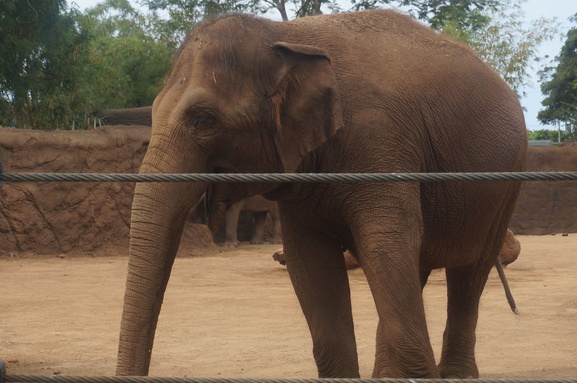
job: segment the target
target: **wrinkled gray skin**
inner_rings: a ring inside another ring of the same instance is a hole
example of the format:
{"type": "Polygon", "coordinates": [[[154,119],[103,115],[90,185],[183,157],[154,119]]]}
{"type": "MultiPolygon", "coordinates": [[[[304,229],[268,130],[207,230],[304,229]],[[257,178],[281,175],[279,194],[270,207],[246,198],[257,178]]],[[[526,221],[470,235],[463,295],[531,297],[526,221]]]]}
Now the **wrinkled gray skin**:
{"type": "MultiPolygon", "coordinates": [[[[280,23],[239,15],[209,20],[196,27],[178,54],[174,68],[154,103],[152,135],[141,173],[249,172],[497,172],[524,170],[527,140],[522,110],[514,92],[471,50],[391,10],[370,12],[320,16],[280,23]]],[[[287,268],[313,339],[313,352],[320,377],[359,377],[359,371],[348,280],[342,251],[344,247],[355,253],[370,285],[379,317],[373,377],[479,377],[474,355],[479,300],[491,268],[496,262],[519,190],[519,182],[396,182],[392,183],[329,183],[234,185],[235,200],[262,193],[279,203],[287,268]],[[447,322],[438,367],[431,348],[421,293],[432,269],[445,267],[448,292],[447,322]]],[[[187,213],[206,192],[215,205],[224,203],[220,185],[176,183],[138,183],[133,204],[128,274],[121,328],[117,370],[120,375],[147,375],[159,312],[187,213]]]]}
{"type": "Polygon", "coordinates": [[[262,244],[264,240],[266,218],[269,213],[271,215],[273,226],[273,237],[269,242],[278,244],[282,243],[281,225],[278,207],[276,202],[270,201],[259,195],[250,197],[234,203],[226,211],[225,225],[226,239],[224,246],[231,247],[236,247],[240,245],[237,236],[238,222],[241,211],[252,213],[254,217],[254,232],[250,241],[251,244],[262,244]]]}

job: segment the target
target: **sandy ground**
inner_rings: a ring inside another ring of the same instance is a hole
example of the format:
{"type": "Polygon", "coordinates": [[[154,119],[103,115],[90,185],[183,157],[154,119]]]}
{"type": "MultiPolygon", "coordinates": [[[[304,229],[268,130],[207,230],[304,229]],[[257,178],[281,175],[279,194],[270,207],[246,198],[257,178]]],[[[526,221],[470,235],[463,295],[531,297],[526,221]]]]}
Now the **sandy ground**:
{"type": "MultiPolygon", "coordinates": [[[[203,252],[203,256],[177,259],[159,323],[150,375],[169,376],[287,377],[292,378],[316,377],[308,331],[284,268],[272,260],[271,256],[278,245],[244,246],[238,250],[216,249],[203,252]]],[[[0,360],[7,362],[8,374],[113,375],[127,259],[117,257],[100,257],[25,259],[20,258],[0,259],[0,360]]],[[[522,252],[519,260],[505,269],[521,314],[517,317],[509,310],[496,271],[490,277],[483,297],[477,335],[477,358],[482,378],[577,378],[577,233],[568,236],[521,236],[522,252]]],[[[352,270],[350,276],[362,377],[370,377],[373,362],[376,315],[368,287],[361,270],[352,270]]],[[[432,344],[438,358],[446,309],[444,273],[435,272],[424,292],[432,344]]]]}

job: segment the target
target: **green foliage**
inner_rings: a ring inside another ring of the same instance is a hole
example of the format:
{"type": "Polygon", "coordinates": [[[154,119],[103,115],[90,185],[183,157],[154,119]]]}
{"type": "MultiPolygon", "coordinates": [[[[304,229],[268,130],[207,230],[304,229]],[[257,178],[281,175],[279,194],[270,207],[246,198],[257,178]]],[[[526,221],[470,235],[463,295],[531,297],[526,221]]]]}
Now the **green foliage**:
{"type": "Polygon", "coordinates": [[[546,140],[557,141],[557,136],[558,132],[552,130],[542,129],[540,130],[533,130],[535,131],[527,130],[528,141],[529,140],[546,140]]]}
{"type": "MultiPolygon", "coordinates": [[[[14,0],[3,3],[0,14],[0,125],[49,129],[77,128],[90,126],[90,112],[103,108],[120,108],[150,105],[160,88],[164,76],[170,69],[172,56],[187,32],[199,21],[210,14],[233,12],[265,13],[275,8],[284,20],[326,12],[343,11],[343,3],[336,0],[137,0],[149,10],[143,14],[127,0],[106,0],[83,13],[75,9],[67,10],[65,0],[14,0]]],[[[440,31],[450,34],[470,45],[517,91],[528,82],[527,72],[539,44],[557,33],[553,20],[538,19],[529,27],[525,26],[519,0],[351,0],[351,10],[369,9],[385,5],[397,6],[440,31]]],[[[575,45],[567,47],[567,53],[560,56],[560,67],[543,90],[549,94],[544,118],[564,121],[559,114],[559,104],[575,112],[575,45]]]]}
{"type": "MultiPolygon", "coordinates": [[[[537,117],[542,123],[547,124],[553,123],[559,121],[571,125],[573,133],[577,124],[577,28],[573,28],[567,34],[567,38],[564,45],[561,50],[560,54],[554,59],[557,63],[556,67],[547,67],[541,73],[542,82],[541,87],[542,93],[547,97],[541,102],[545,108],[539,112],[537,117]]],[[[571,19],[577,23],[577,14],[571,19]]]]}
{"type": "Polygon", "coordinates": [[[151,27],[154,31],[156,38],[173,47],[177,47],[189,31],[200,21],[205,17],[209,15],[234,12],[240,12],[261,13],[270,8],[270,5],[262,5],[259,0],[141,0],[139,3],[148,7],[150,13],[149,18],[151,27]]]}
{"type": "Polygon", "coordinates": [[[150,32],[148,20],[135,10],[127,0],[108,0],[87,11],[81,22],[82,28],[93,33],[87,47],[89,64],[83,74],[83,80],[87,94],[93,101],[92,109],[137,107],[151,105],[162,84],[162,80],[171,67],[171,57],[176,47],[159,42],[150,32]]]}
{"type": "Polygon", "coordinates": [[[473,24],[466,26],[447,21],[441,30],[464,42],[476,51],[482,59],[488,63],[511,87],[515,91],[519,93],[521,88],[530,84],[530,78],[529,69],[537,57],[537,48],[542,42],[553,39],[558,33],[558,28],[556,20],[543,18],[526,23],[525,16],[520,5],[527,0],[503,0],[499,6],[491,8],[486,14],[485,24],[473,24]]]}
{"type": "Polygon", "coordinates": [[[90,113],[101,108],[119,108],[151,105],[165,75],[170,69],[174,47],[157,40],[149,32],[148,20],[136,11],[127,0],[107,0],[84,14],[74,10],[67,10],[65,0],[16,0],[7,3],[0,11],[0,117],[0,125],[41,129],[60,129],[85,128],[90,126],[90,113]]]}
{"type": "Polygon", "coordinates": [[[15,0],[4,3],[0,11],[0,93],[0,125],[5,125],[23,127],[46,126],[46,121],[50,121],[50,127],[59,126],[68,118],[68,113],[76,102],[70,98],[74,95],[76,82],[74,75],[76,71],[75,60],[83,51],[82,45],[87,37],[75,29],[74,12],[66,12],[66,0],[15,0]]]}
{"type": "Polygon", "coordinates": [[[372,9],[383,4],[392,4],[408,10],[408,12],[419,19],[424,21],[431,25],[434,29],[441,30],[448,22],[460,29],[463,28],[471,28],[475,30],[483,27],[487,21],[486,11],[491,10],[496,10],[501,4],[501,0],[431,0],[427,1],[419,0],[352,0],[355,9],[359,10],[364,9],[372,9]]]}
{"type": "MultiPolygon", "coordinates": [[[[536,58],[538,46],[544,41],[552,39],[558,32],[555,20],[542,18],[532,21],[528,26],[520,6],[525,0],[351,0],[353,10],[370,9],[387,4],[397,6],[442,32],[451,35],[469,45],[502,76],[505,81],[518,93],[524,86],[529,85],[531,65],[536,58]]],[[[170,17],[163,25],[164,32],[172,30],[172,41],[181,40],[188,28],[215,9],[220,12],[232,10],[209,6],[213,0],[142,0],[154,13],[161,10],[169,13],[170,17]]],[[[227,4],[235,11],[263,12],[269,9],[277,9],[284,21],[289,19],[287,8],[293,9],[295,18],[321,13],[321,6],[332,11],[342,11],[336,0],[262,0],[259,6],[258,0],[236,0],[227,4]]]]}

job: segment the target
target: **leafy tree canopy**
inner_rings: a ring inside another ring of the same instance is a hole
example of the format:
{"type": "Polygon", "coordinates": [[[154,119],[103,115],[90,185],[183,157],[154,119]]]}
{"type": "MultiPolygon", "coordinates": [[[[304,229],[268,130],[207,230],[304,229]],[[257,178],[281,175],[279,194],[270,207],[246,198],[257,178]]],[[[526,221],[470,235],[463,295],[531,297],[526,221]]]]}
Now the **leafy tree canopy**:
{"type": "Polygon", "coordinates": [[[75,86],[75,81],[71,74],[75,72],[74,59],[82,50],[81,46],[86,37],[75,28],[74,12],[67,12],[65,0],[15,0],[3,3],[0,13],[0,85],[0,124],[24,127],[35,126],[46,120],[61,121],[63,114],[71,102],[67,96],[75,86]]]}
{"type": "Polygon", "coordinates": [[[158,11],[168,12],[167,23],[164,27],[183,33],[206,15],[227,12],[244,12],[263,13],[273,9],[277,10],[283,20],[320,14],[322,7],[325,11],[336,12],[373,9],[382,6],[395,6],[430,24],[434,29],[440,29],[446,22],[450,21],[464,27],[473,25],[475,29],[483,27],[488,17],[482,13],[488,10],[495,9],[501,4],[502,0],[350,0],[349,7],[345,9],[342,1],[332,0],[140,0],[139,3],[146,6],[158,16],[158,11]],[[291,15],[287,9],[293,10],[291,15]]]}
{"type": "Polygon", "coordinates": [[[83,14],[75,9],[67,10],[66,0],[15,0],[6,3],[4,8],[0,8],[0,100],[0,125],[44,129],[57,129],[89,126],[91,112],[100,108],[131,107],[150,105],[158,92],[163,79],[171,65],[171,57],[175,47],[158,40],[150,32],[149,20],[132,7],[127,0],[107,0],[83,14]]]}
{"type": "Polygon", "coordinates": [[[355,9],[371,9],[384,4],[391,4],[405,9],[414,16],[430,24],[432,28],[439,30],[448,23],[456,25],[460,28],[470,28],[474,30],[485,27],[487,19],[486,11],[495,10],[501,5],[502,1],[498,0],[432,0],[428,1],[416,0],[352,0],[355,9]]]}
{"type": "Polygon", "coordinates": [[[538,47],[543,41],[551,40],[559,34],[558,25],[555,19],[542,18],[526,23],[526,18],[521,6],[527,0],[503,0],[500,4],[491,6],[488,10],[483,13],[484,19],[478,18],[479,23],[474,23],[463,25],[450,19],[446,19],[440,30],[464,42],[476,51],[482,59],[488,63],[518,94],[524,86],[530,85],[530,70],[534,61],[538,58],[538,47]]]}
{"type": "MultiPolygon", "coordinates": [[[[559,122],[565,123],[569,131],[572,131],[576,139],[575,128],[577,124],[577,26],[568,32],[566,40],[559,55],[554,59],[557,63],[557,67],[547,67],[540,73],[543,81],[541,87],[542,93],[547,97],[541,102],[545,108],[538,113],[538,119],[545,124],[549,124],[559,122]]],[[[572,21],[577,23],[577,14],[572,17],[572,21]]]]}
{"type": "Polygon", "coordinates": [[[91,108],[112,108],[135,107],[151,105],[162,83],[164,76],[170,69],[172,55],[176,47],[156,38],[151,31],[150,20],[141,14],[126,0],[108,0],[87,11],[80,23],[83,30],[90,31],[91,38],[87,46],[89,64],[83,76],[87,92],[91,93],[96,101],[91,108]]]}
{"type": "Polygon", "coordinates": [[[549,140],[553,142],[561,142],[571,140],[575,140],[575,136],[565,131],[552,130],[546,129],[541,129],[539,130],[527,131],[529,141],[530,140],[549,140]]]}
{"type": "Polygon", "coordinates": [[[136,0],[148,9],[146,13],[134,8],[128,0],[106,0],[83,13],[75,9],[67,9],[65,0],[12,0],[0,8],[0,125],[54,129],[88,125],[91,112],[101,108],[117,108],[150,105],[158,91],[165,75],[170,69],[172,55],[186,34],[196,23],[209,14],[229,12],[248,12],[255,13],[278,12],[283,20],[328,12],[369,9],[381,6],[393,6],[411,14],[439,31],[450,34],[472,46],[516,90],[527,83],[527,71],[536,55],[536,46],[556,33],[554,21],[541,19],[526,28],[520,6],[521,0],[350,0],[349,7],[336,0],[136,0]]]}

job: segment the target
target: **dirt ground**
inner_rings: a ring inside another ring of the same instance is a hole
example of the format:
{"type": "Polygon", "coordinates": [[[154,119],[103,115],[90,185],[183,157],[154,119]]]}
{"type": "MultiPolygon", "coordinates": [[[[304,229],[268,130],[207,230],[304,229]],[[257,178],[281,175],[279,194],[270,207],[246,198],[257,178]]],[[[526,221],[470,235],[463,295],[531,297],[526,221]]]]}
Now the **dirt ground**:
{"type": "MultiPolygon", "coordinates": [[[[244,246],[235,251],[218,248],[202,251],[202,256],[177,259],[159,322],[150,375],[159,376],[279,377],[294,378],[316,377],[308,331],[284,268],[271,259],[278,245],[244,246]]],[[[127,258],[115,255],[110,257],[50,258],[38,259],[13,257],[0,259],[0,360],[7,362],[8,374],[113,375],[114,369],[127,258]]],[[[521,236],[522,252],[518,260],[505,270],[520,312],[518,317],[509,310],[496,271],[490,277],[482,300],[477,335],[477,358],[482,378],[577,378],[577,233],[567,236],[521,236]]],[[[350,276],[361,371],[363,377],[370,377],[373,362],[376,315],[368,287],[361,270],[351,270],[350,276]]],[[[438,358],[440,350],[446,307],[444,272],[434,272],[424,293],[432,344],[438,358]]]]}

